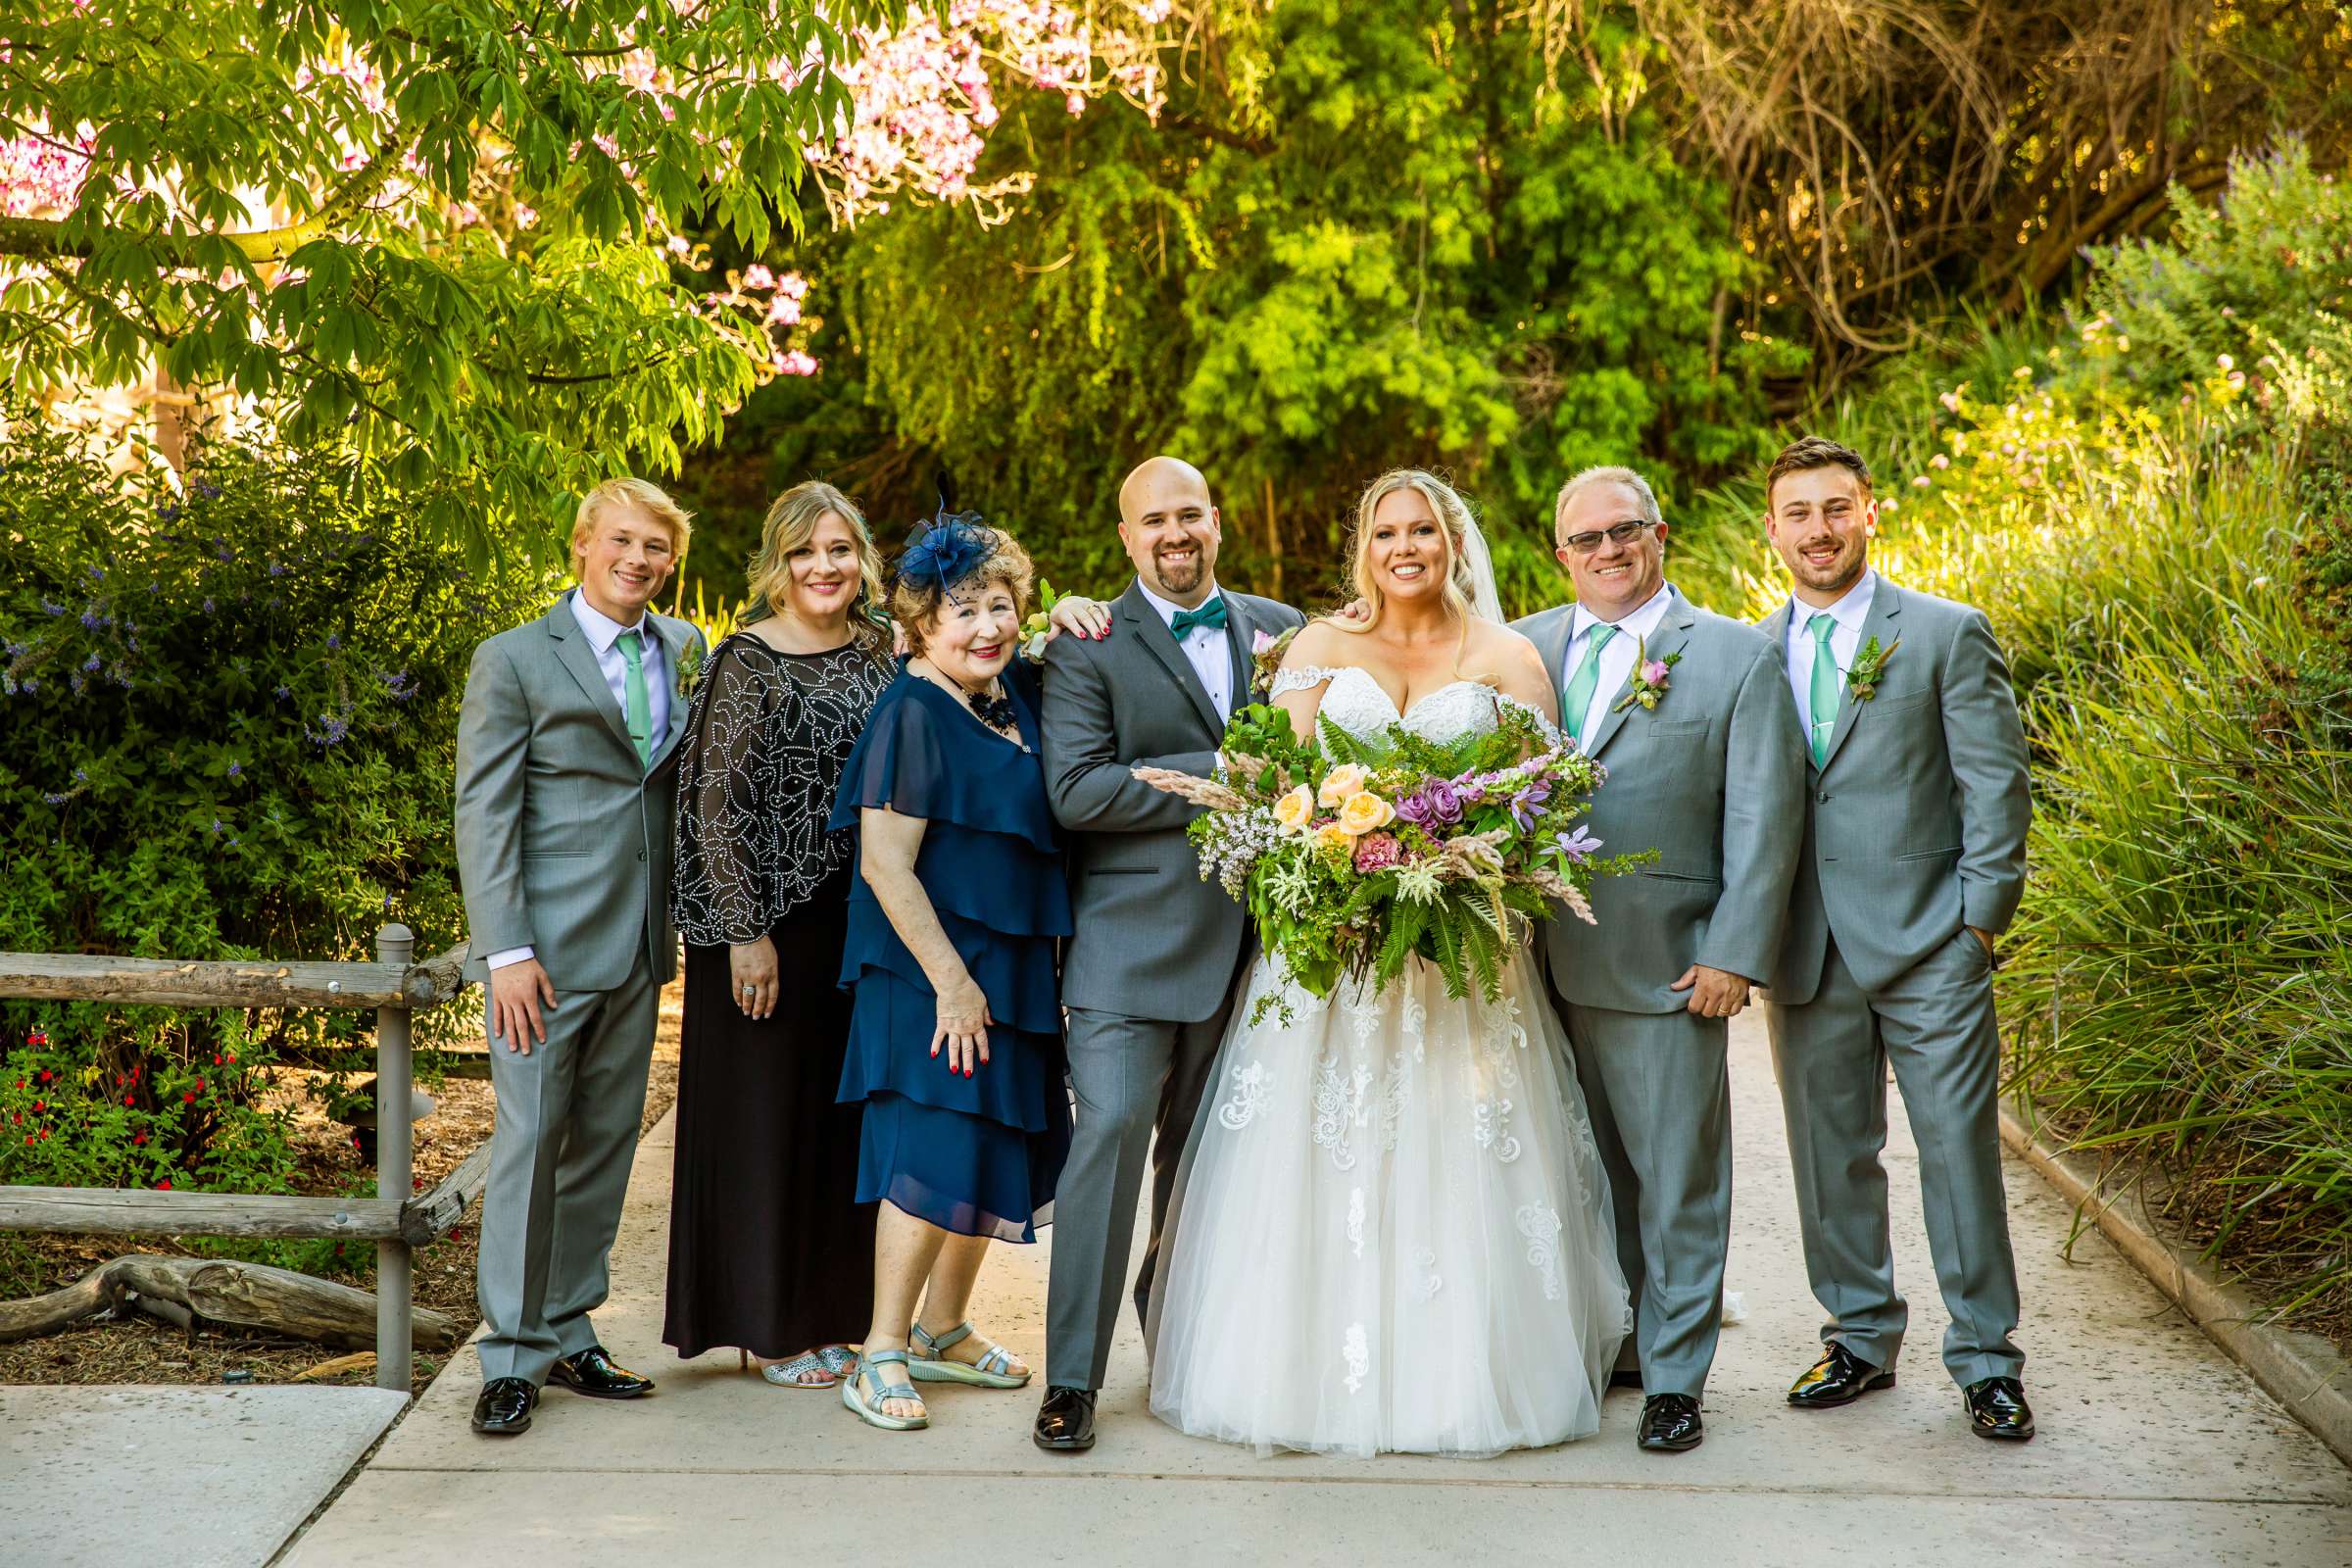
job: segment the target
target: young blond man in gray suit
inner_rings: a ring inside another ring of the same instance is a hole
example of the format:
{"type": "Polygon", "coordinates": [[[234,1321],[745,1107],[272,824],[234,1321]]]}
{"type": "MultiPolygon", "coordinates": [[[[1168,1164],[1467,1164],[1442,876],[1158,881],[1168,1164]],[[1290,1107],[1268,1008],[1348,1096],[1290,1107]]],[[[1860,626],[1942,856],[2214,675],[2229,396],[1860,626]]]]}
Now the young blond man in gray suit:
{"type": "Polygon", "coordinates": [[[1793,597],[1761,624],[1784,662],[1811,761],[1789,928],[1765,1007],[1785,1105],[1810,1286],[1827,1314],[1824,1354],[1789,1390],[1791,1405],[1834,1408],[1892,1383],[1908,1311],[1893,1282],[1888,1236],[1886,1080],[1890,1061],[1914,1129],[1931,1252],[1950,1318],[1942,1356],[1978,1436],[2022,1442],[2035,1430],[2020,1380],[2024,1356],[2010,1339],[2021,1312],[2002,1184],[1997,1117],[1999,1044],[1991,982],[1993,940],[2014,916],[2022,893],[2031,804],[2027,750],[2005,662],[1981,612],[1890,583],[1868,564],[1878,512],[1865,460],[1838,443],[1809,437],[1786,448],[1766,476],[1769,535],[1793,576],[1793,597]]]}
{"type": "Polygon", "coordinates": [[[1513,623],[1536,645],[1560,691],[1563,730],[1609,770],[1589,820],[1609,855],[1656,851],[1656,858],[1631,874],[1600,879],[1591,898],[1597,924],[1557,918],[1545,927],[1546,959],[1612,1186],[1622,1268],[1634,1294],[1635,1339],[1645,1401],[1636,1441],[1647,1451],[1684,1452],[1702,1441],[1701,1397],[1718,1340],[1732,1191],[1727,1025],[1771,969],[1781,947],[1802,806],[1803,760],[1777,653],[1754,628],[1691,606],[1663,577],[1667,527],[1649,484],[1629,468],[1602,466],[1572,477],[1555,500],[1555,554],[1572,577],[1577,601],[1513,623]]]}
{"type": "Polygon", "coordinates": [[[485,1381],[471,1419],[475,1431],[500,1437],[527,1431],[541,1385],[551,1377],[591,1397],[635,1398],[654,1385],[612,1361],[588,1318],[609,1295],[608,1261],[633,1158],[662,990],[675,970],[676,937],[668,916],[677,745],[687,717],[680,671],[705,650],[698,629],[649,610],[687,548],[689,516],[654,484],[626,478],[598,485],[579,506],[570,549],[578,584],[540,618],[486,639],[474,652],[457,740],[456,834],[469,931],[468,974],[485,983],[497,1122],[481,1225],[477,1292],[486,1331],[478,1348],[485,1381]]]}

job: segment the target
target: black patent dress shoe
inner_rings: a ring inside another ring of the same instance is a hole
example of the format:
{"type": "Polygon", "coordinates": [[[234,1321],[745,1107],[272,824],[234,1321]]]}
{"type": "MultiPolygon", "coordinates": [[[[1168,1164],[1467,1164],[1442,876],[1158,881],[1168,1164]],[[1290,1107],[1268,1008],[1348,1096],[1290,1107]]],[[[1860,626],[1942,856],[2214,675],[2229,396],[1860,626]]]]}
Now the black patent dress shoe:
{"type": "Polygon", "coordinates": [[[1680,1394],[1659,1394],[1645,1398],[1638,1436],[1638,1446],[1644,1450],[1675,1452],[1695,1448],[1704,1437],[1698,1397],[1680,1394]]]}
{"type": "Polygon", "coordinates": [[[1980,1437],[2000,1441],[2027,1441],[2034,1436],[2034,1416],[2024,1396],[2021,1381],[2013,1377],[1997,1376],[1969,1385],[1963,1395],[1973,1431],[1980,1437]]]}
{"type": "Polygon", "coordinates": [[[1897,1380],[1893,1371],[1877,1367],[1859,1358],[1841,1343],[1832,1341],[1820,1360],[1798,1378],[1788,1391],[1788,1403],[1800,1408],[1828,1408],[1849,1404],[1866,1393],[1894,1387],[1897,1380]]]}
{"type": "Polygon", "coordinates": [[[526,1432],[532,1424],[532,1412],[540,1391],[526,1379],[512,1376],[487,1381],[478,1396],[471,1415],[472,1430],[483,1435],[512,1436],[526,1432]]]}
{"type": "Polygon", "coordinates": [[[572,1356],[557,1360],[550,1370],[550,1379],[585,1396],[602,1398],[622,1399],[638,1397],[655,1390],[654,1381],[617,1365],[601,1346],[593,1346],[572,1356]]]}
{"type": "Polygon", "coordinates": [[[1052,1451],[1085,1451],[1095,1444],[1094,1420],[1097,1396],[1095,1391],[1055,1385],[1049,1388],[1034,1424],[1033,1439],[1038,1447],[1052,1451]]]}

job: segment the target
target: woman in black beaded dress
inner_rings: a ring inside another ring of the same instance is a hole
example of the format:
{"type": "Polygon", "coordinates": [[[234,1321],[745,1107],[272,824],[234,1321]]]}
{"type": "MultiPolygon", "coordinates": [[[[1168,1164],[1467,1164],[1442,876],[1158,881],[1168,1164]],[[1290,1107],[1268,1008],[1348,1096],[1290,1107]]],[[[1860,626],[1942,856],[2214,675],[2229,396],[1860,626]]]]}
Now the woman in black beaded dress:
{"type": "MultiPolygon", "coordinates": [[[[858,510],[835,486],[811,480],[787,490],[769,509],[749,573],[753,601],[770,612],[718,643],[696,679],[680,764],[673,915],[687,945],[664,1340],[686,1359],[731,1345],[778,1387],[832,1388],[857,1359],[849,1347],[871,1317],[874,1208],[855,1202],[862,1107],[837,1103],[852,1000],[837,988],[847,919],[853,838],[825,830],[839,774],[878,695],[898,673],[887,634],[868,613],[881,603],[881,563],[858,510]]],[[[1099,635],[1108,617],[1091,601],[1067,598],[1055,606],[1055,629],[1099,635]]]]}

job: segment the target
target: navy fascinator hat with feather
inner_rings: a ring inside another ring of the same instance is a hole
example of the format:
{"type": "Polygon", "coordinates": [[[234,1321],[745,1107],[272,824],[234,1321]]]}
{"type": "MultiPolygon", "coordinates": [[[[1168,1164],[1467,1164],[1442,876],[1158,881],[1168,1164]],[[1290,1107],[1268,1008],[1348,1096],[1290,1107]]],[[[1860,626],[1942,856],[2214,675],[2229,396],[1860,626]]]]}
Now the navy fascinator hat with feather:
{"type": "Polygon", "coordinates": [[[947,593],[979,572],[998,549],[998,537],[977,512],[954,512],[952,487],[944,474],[939,477],[940,504],[935,518],[915,526],[899,561],[896,572],[901,583],[916,589],[947,593]]]}

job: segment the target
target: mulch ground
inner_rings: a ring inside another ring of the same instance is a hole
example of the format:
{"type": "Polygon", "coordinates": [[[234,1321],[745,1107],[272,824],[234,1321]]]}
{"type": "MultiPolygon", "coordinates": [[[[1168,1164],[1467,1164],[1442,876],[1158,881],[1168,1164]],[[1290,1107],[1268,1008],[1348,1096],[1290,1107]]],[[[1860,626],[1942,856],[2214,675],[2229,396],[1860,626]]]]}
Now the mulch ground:
{"type": "MultiPolygon", "coordinates": [[[[0,1384],[218,1384],[230,1372],[248,1373],[255,1384],[283,1384],[351,1352],[293,1340],[208,1328],[192,1334],[142,1314],[122,1319],[95,1319],[62,1333],[0,1347],[0,1384]]],[[[420,1191],[436,1185],[491,1135],[495,1117],[492,1086],[485,1080],[447,1077],[429,1089],[438,1105],[435,1114],[416,1126],[415,1169],[420,1191]]],[[[304,1092],[310,1072],[281,1066],[270,1099],[292,1115],[299,1164],[290,1189],[300,1193],[343,1192],[352,1177],[370,1171],[352,1145],[350,1130],[326,1119],[318,1100],[304,1092]]],[[[479,1321],[474,1296],[479,1200],[449,1235],[415,1254],[414,1299],[454,1319],[462,1344],[479,1321]]],[[[35,1254],[39,1292],[64,1286],[113,1258],[130,1252],[193,1253],[172,1240],[99,1236],[24,1237],[35,1254]]],[[[675,1102],[682,983],[665,990],[640,1136],[649,1131],[675,1102]]],[[[303,1380],[318,1383],[372,1386],[372,1356],[364,1363],[303,1380]]],[[[419,1351],[414,1358],[413,1392],[420,1394],[448,1357],[419,1351]]],[[[371,1289],[371,1270],[323,1276],[371,1289]]]]}

